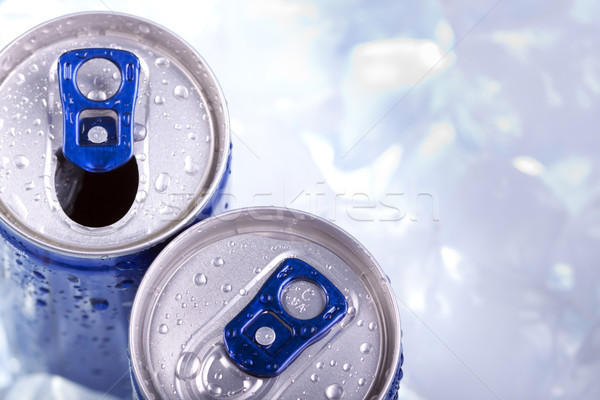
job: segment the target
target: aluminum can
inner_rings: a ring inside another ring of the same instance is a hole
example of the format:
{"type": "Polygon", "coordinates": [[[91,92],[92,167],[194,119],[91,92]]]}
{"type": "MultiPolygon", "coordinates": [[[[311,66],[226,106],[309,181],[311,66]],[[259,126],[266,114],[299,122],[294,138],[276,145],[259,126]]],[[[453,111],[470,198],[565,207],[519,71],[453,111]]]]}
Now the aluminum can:
{"type": "Polygon", "coordinates": [[[128,320],[135,292],[146,269],[165,242],[192,223],[223,207],[223,190],[229,172],[230,150],[229,123],[224,97],[212,72],[197,52],[177,36],[156,24],[128,15],[102,12],[69,15],[44,23],[15,40],[0,53],[0,229],[2,236],[0,275],[0,315],[4,320],[13,357],[19,362],[21,373],[44,372],[60,375],[94,389],[122,396],[129,392],[127,341],[128,320]]]}
{"type": "Polygon", "coordinates": [[[307,399],[395,399],[402,374],[401,329],[397,306],[389,280],[367,250],[347,233],[329,222],[306,213],[282,208],[260,207],[231,211],[200,222],[173,240],[154,261],[144,278],[134,301],[130,325],[130,352],[133,384],[137,399],[307,399]]]}

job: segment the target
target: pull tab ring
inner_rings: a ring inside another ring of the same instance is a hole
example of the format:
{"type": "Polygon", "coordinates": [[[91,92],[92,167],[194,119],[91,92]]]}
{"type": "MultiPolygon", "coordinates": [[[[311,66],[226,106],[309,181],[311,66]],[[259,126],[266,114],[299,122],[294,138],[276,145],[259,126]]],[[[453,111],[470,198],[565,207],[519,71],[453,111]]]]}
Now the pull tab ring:
{"type": "Polygon", "coordinates": [[[100,48],[72,50],[61,55],[58,61],[58,75],[63,114],[63,152],[65,157],[74,164],[87,171],[94,172],[107,172],[123,165],[133,157],[133,132],[134,112],[137,96],[140,64],[138,59],[133,53],[123,50],[100,48]],[[119,90],[108,99],[98,100],[91,99],[82,94],[77,84],[77,73],[80,67],[88,61],[97,58],[106,59],[114,64],[120,71],[121,78],[119,90]]]}

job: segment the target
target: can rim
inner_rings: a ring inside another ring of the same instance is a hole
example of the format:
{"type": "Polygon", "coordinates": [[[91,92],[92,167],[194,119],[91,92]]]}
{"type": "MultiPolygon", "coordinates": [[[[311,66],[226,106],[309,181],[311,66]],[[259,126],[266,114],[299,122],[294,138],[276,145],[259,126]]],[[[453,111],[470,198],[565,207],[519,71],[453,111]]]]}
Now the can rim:
{"type": "MultiPolygon", "coordinates": [[[[113,257],[127,256],[145,250],[163,242],[178,233],[195,220],[203,209],[212,199],[214,195],[218,192],[223,181],[229,164],[231,137],[229,112],[222,88],[210,66],[198,51],[186,41],[169,29],[161,25],[147,19],[126,13],[109,11],[86,11],[66,14],[41,23],[28,30],[11,41],[0,50],[0,61],[5,56],[9,49],[28,36],[45,27],[70,18],[94,15],[113,15],[119,18],[126,18],[139,23],[144,23],[160,29],[188,48],[190,54],[195,57],[204,64],[204,70],[214,85],[214,89],[222,103],[223,135],[222,159],[217,161],[213,179],[208,187],[202,192],[202,196],[189,213],[179,219],[173,225],[168,225],[163,229],[159,230],[160,235],[148,236],[144,242],[132,241],[128,246],[100,249],[89,249],[61,246],[55,242],[50,242],[37,235],[29,235],[21,229],[16,222],[0,211],[0,224],[6,228],[12,233],[21,237],[41,249],[56,254],[72,257],[84,258],[113,257]]],[[[4,80],[5,76],[0,75],[0,84],[4,80]]],[[[27,231],[37,233],[29,228],[27,231]]]]}
{"type": "MultiPolygon", "coordinates": [[[[146,356],[141,346],[145,337],[144,324],[143,320],[153,314],[144,312],[148,300],[156,296],[160,288],[155,285],[159,278],[175,272],[170,268],[164,268],[160,265],[177,264],[196,249],[205,243],[201,243],[192,249],[181,249],[185,244],[201,231],[205,232],[218,226],[223,222],[233,224],[226,232],[246,233],[269,232],[265,230],[247,230],[234,222],[240,217],[265,216],[273,218],[269,221],[281,222],[282,228],[286,222],[297,220],[309,220],[317,226],[317,230],[330,233],[330,237],[338,241],[341,246],[351,250],[359,260],[363,260],[376,270],[383,277],[387,277],[384,271],[371,254],[360,242],[344,229],[321,217],[300,210],[283,207],[260,206],[236,209],[211,217],[196,224],[186,230],[169,243],[154,260],[142,280],[133,304],[130,318],[129,333],[129,352],[131,359],[132,379],[138,383],[137,387],[147,399],[152,397],[155,393],[149,391],[149,384],[139,384],[147,380],[138,378],[143,376],[141,366],[146,356]]],[[[388,392],[396,378],[396,370],[400,364],[401,354],[401,323],[398,306],[393,289],[390,282],[386,280],[384,286],[390,299],[389,304],[393,312],[393,322],[388,318],[381,320],[386,324],[390,324],[390,328],[398,333],[390,341],[385,357],[392,356],[391,361],[381,362],[380,367],[385,367],[389,365],[389,370],[382,369],[381,373],[385,375],[385,380],[378,397],[368,397],[373,399],[382,400],[388,399],[388,392]],[[390,352],[389,349],[397,349],[397,351],[390,352]]],[[[277,232],[294,233],[293,222],[285,229],[281,229],[277,232]]],[[[223,237],[209,234],[212,240],[209,244],[223,237]]],[[[268,220],[264,218],[258,220],[263,221],[268,220]]]]}

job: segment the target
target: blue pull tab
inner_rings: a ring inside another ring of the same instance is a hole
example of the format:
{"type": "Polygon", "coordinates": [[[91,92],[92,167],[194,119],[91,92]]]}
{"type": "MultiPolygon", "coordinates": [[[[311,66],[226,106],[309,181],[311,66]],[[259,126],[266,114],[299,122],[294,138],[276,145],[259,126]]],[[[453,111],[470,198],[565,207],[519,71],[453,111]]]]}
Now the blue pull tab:
{"type": "Polygon", "coordinates": [[[134,111],[137,96],[139,72],[139,60],[133,53],[122,50],[99,48],[72,50],[60,56],[58,63],[59,86],[63,110],[63,153],[68,160],[85,170],[92,172],[106,172],[119,167],[129,161],[133,155],[133,133],[134,111]],[[91,100],[81,93],[76,82],[78,69],[86,62],[96,58],[102,58],[111,62],[120,69],[121,79],[119,90],[109,99],[99,101],[91,100]],[[92,134],[100,134],[101,140],[91,140],[92,134]]]}
{"type": "Polygon", "coordinates": [[[257,294],[244,309],[224,327],[224,341],[227,352],[233,361],[243,370],[253,375],[264,377],[277,376],[291,364],[305,348],[325,336],[333,326],[347,314],[347,303],[341,292],[323,275],[306,263],[298,259],[286,259],[268,279],[257,294]]]}

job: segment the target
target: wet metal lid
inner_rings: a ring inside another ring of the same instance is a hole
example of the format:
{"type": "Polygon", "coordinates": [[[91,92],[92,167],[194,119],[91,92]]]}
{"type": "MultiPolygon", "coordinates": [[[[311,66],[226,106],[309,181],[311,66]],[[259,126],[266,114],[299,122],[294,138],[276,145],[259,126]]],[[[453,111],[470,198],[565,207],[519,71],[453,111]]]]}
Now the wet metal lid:
{"type": "Polygon", "coordinates": [[[74,256],[122,255],[134,253],[166,239],[190,223],[211,204],[223,181],[230,155],[229,123],[225,101],[217,82],[204,60],[186,43],[170,32],[148,21],[122,14],[94,12],[65,16],[38,26],[13,42],[0,53],[0,217],[3,225],[44,249],[74,256]]]}
{"type": "Polygon", "coordinates": [[[133,306],[130,325],[130,351],[134,376],[142,397],[148,399],[299,399],[387,399],[400,361],[400,321],[391,285],[376,262],[363,246],[341,229],[326,221],[303,212],[266,207],[237,210],[213,217],[190,228],[171,242],[156,259],[147,272],[140,286],[133,306]]]}

